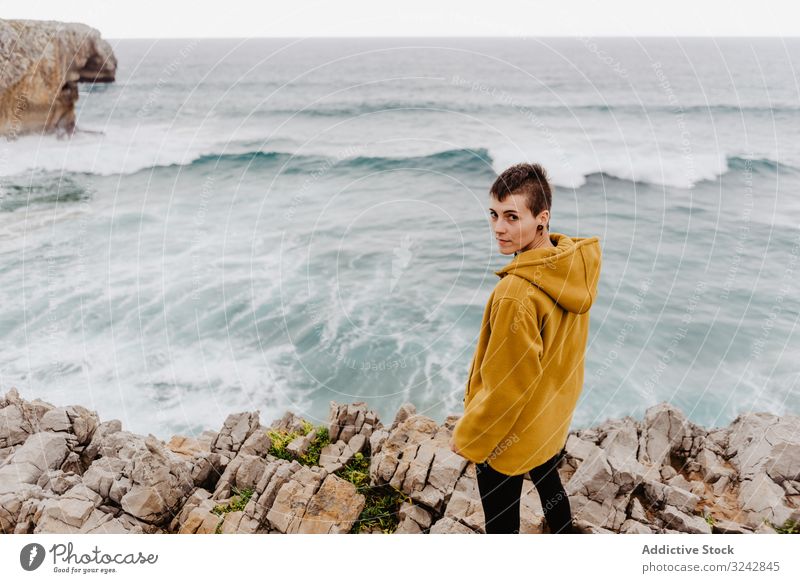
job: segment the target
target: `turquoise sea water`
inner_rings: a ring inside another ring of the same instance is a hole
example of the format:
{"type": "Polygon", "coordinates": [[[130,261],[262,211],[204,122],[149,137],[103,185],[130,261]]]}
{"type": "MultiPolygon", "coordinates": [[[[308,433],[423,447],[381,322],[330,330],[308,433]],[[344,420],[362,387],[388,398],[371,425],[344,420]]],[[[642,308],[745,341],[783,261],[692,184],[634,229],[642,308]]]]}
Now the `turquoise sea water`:
{"type": "Polygon", "coordinates": [[[604,262],[587,351],[585,387],[572,423],[575,429],[627,414],[640,418],[646,408],[665,399],[681,407],[697,423],[722,426],[745,411],[800,412],[797,284],[800,280],[800,88],[796,78],[800,41],[724,39],[389,39],[111,40],[120,64],[116,84],[81,87],[77,134],[67,141],[49,135],[0,144],[0,391],[16,386],[25,397],[95,408],[103,419],[119,418],[126,429],[167,438],[221,427],[227,413],[259,409],[265,424],[290,409],[318,423],[327,419],[329,401],[367,401],[387,423],[406,400],[437,421],[461,411],[462,394],[486,299],[506,258],[497,252],[487,218],[488,189],[497,173],[516,161],[539,161],[547,167],[555,184],[551,229],[571,236],[600,236],[604,262]]]}

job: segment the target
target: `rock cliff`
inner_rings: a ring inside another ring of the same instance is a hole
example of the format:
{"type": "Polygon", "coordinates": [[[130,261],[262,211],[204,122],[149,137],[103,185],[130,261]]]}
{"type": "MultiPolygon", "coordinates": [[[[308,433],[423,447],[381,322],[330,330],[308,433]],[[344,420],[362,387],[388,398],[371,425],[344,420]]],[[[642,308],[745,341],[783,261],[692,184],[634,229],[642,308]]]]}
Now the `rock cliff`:
{"type": "MultiPolygon", "coordinates": [[[[404,404],[390,425],[384,425],[366,403],[331,404],[329,422],[316,426],[291,412],[263,427],[257,411],[230,414],[220,429],[194,437],[174,436],[169,442],[124,431],[119,420],[100,421],[97,414],[81,406],[57,407],[41,400],[26,401],[12,388],[0,401],[0,533],[482,533],[484,521],[473,464],[449,451],[448,442],[458,416],[449,416],[441,425],[404,404]]],[[[650,408],[641,422],[628,417],[570,433],[559,471],[570,499],[577,528],[582,533],[757,533],[795,532],[800,518],[800,417],[753,413],[740,416],[727,427],[706,429],[689,422],[680,410],[663,403],[650,408]]],[[[542,509],[529,477],[524,479],[521,516],[523,533],[546,533],[542,509]]]]}
{"type": "Polygon", "coordinates": [[[74,105],[78,98],[78,82],[114,82],[117,63],[110,44],[101,38],[99,31],[84,24],[28,20],[0,20],[0,134],[10,138],[29,133],[54,132],[65,134],[73,132],[75,125],[74,105]]]}

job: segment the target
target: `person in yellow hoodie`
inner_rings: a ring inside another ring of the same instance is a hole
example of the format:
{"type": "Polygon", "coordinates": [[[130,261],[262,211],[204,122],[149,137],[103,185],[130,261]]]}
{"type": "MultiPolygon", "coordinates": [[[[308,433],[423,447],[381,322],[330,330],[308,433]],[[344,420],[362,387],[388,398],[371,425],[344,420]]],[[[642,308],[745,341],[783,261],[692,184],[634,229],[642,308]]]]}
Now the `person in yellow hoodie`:
{"type": "Polygon", "coordinates": [[[464,395],[464,414],[455,425],[450,445],[454,452],[475,463],[487,533],[519,533],[521,488],[525,473],[529,473],[542,501],[545,520],[551,533],[574,533],[569,502],[556,469],[563,455],[574,410],[584,382],[584,359],[589,329],[589,311],[596,297],[601,264],[599,237],[579,238],[548,231],[552,196],[547,172],[538,164],[523,163],[511,167],[498,176],[490,191],[490,219],[501,254],[515,256],[509,264],[495,273],[501,278],[488,299],[464,395]]]}

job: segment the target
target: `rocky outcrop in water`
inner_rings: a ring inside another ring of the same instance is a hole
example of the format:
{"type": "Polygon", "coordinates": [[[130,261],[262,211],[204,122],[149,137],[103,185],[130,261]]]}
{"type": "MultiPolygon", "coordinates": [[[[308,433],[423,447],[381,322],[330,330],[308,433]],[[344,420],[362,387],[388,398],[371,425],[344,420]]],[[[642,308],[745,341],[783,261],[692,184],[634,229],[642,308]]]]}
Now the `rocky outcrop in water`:
{"type": "MultiPolygon", "coordinates": [[[[332,404],[328,424],[317,427],[291,412],[263,427],[257,411],[231,414],[218,432],[208,431],[196,437],[175,436],[168,442],[127,432],[116,419],[102,422],[95,413],[81,406],[57,407],[40,400],[26,401],[12,388],[0,401],[0,533],[482,533],[484,521],[473,464],[451,452],[448,443],[457,416],[448,417],[442,425],[416,411],[412,403],[402,406],[391,425],[383,425],[366,403],[332,404]]],[[[570,434],[559,470],[570,500],[577,527],[582,533],[756,533],[793,532],[800,517],[800,417],[753,413],[740,416],[727,427],[707,430],[692,423],[676,408],[663,403],[649,409],[641,422],[628,417],[570,434]]],[[[528,477],[523,486],[521,525],[523,533],[547,533],[539,500],[528,477]]]]}
{"type": "Polygon", "coordinates": [[[10,138],[25,134],[46,132],[71,133],[75,126],[74,106],[78,98],[78,82],[114,82],[117,62],[109,43],[102,39],[99,31],[84,24],[29,20],[0,20],[0,134],[10,138]]]}

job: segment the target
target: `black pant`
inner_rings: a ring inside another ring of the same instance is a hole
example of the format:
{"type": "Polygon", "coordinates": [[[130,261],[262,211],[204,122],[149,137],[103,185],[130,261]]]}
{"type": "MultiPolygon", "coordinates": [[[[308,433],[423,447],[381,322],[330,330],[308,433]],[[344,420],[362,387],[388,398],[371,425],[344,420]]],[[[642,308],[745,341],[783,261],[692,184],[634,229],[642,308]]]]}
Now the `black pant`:
{"type": "MultiPolygon", "coordinates": [[[[477,480],[485,517],[485,529],[487,534],[502,533],[519,533],[520,525],[520,500],[524,475],[508,476],[497,471],[484,462],[476,465],[477,480]]],[[[569,500],[563,487],[557,469],[559,462],[565,453],[563,448],[558,454],[529,472],[531,478],[539,495],[544,513],[544,518],[552,534],[573,534],[573,530],[569,500]]]]}

